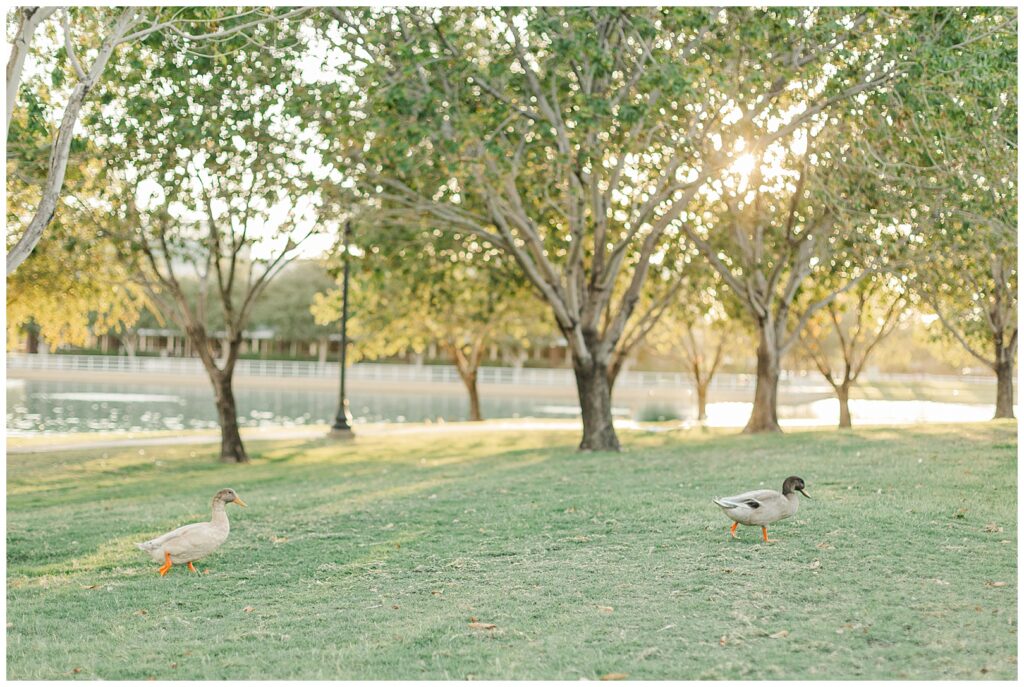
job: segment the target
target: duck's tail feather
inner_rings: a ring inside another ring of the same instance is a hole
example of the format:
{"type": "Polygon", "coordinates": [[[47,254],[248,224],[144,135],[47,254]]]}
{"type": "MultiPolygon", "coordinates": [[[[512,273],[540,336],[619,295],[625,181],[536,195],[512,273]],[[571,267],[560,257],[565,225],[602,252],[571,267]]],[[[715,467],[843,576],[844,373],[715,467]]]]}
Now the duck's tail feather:
{"type": "Polygon", "coordinates": [[[730,510],[739,507],[741,504],[729,500],[725,498],[719,497],[714,497],[713,502],[720,507],[726,510],[730,510]]]}

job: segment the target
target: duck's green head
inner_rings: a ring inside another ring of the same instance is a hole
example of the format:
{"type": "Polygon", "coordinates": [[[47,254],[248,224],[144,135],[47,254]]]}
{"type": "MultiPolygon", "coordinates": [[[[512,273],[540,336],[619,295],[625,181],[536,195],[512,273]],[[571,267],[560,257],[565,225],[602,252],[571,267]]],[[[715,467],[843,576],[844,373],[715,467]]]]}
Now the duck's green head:
{"type": "Polygon", "coordinates": [[[798,491],[806,497],[811,498],[804,490],[805,488],[805,483],[802,478],[795,476],[790,476],[784,481],[782,493],[785,495],[798,491]]]}

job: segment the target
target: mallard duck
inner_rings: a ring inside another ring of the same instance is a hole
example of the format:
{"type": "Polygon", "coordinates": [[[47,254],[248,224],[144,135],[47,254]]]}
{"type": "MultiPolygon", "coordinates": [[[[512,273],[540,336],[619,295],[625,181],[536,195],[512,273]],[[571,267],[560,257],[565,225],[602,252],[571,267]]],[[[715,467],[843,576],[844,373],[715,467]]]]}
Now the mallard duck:
{"type": "Polygon", "coordinates": [[[805,486],[804,480],[796,476],[790,476],[784,481],[781,493],[767,489],[751,491],[728,497],[715,497],[713,500],[734,522],[730,529],[731,536],[737,538],[736,530],[739,524],[751,526],[761,526],[763,539],[767,544],[775,541],[768,538],[767,525],[771,524],[794,515],[798,508],[798,498],[795,492],[798,491],[806,497],[811,498],[804,490],[805,486]]]}
{"type": "Polygon", "coordinates": [[[138,548],[147,553],[157,562],[164,563],[159,570],[160,575],[164,576],[174,564],[187,563],[189,571],[198,572],[192,563],[214,552],[227,540],[230,529],[225,507],[227,503],[234,503],[245,508],[245,503],[230,487],[217,492],[212,501],[212,521],[186,525],[148,541],[135,544],[138,548]]]}

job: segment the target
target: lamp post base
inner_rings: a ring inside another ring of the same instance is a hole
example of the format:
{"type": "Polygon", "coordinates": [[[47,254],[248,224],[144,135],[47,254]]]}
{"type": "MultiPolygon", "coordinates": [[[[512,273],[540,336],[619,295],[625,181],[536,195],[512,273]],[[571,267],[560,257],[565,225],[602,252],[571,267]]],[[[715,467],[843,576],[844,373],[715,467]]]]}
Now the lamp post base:
{"type": "Polygon", "coordinates": [[[334,428],[332,427],[326,436],[331,439],[340,440],[352,440],[355,438],[355,434],[351,428],[334,428]]]}

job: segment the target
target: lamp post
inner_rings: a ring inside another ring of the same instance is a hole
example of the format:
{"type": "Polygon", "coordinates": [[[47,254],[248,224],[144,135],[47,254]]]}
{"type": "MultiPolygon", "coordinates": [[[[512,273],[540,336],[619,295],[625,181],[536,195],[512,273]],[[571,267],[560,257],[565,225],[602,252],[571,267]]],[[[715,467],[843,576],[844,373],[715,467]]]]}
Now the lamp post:
{"type": "Polygon", "coordinates": [[[350,414],[345,385],[346,365],[348,297],[349,273],[349,249],[350,221],[346,221],[343,233],[343,277],[342,296],[343,302],[340,335],[340,377],[339,406],[335,420],[327,436],[338,439],[351,439],[355,437],[349,422],[350,414]]]}

